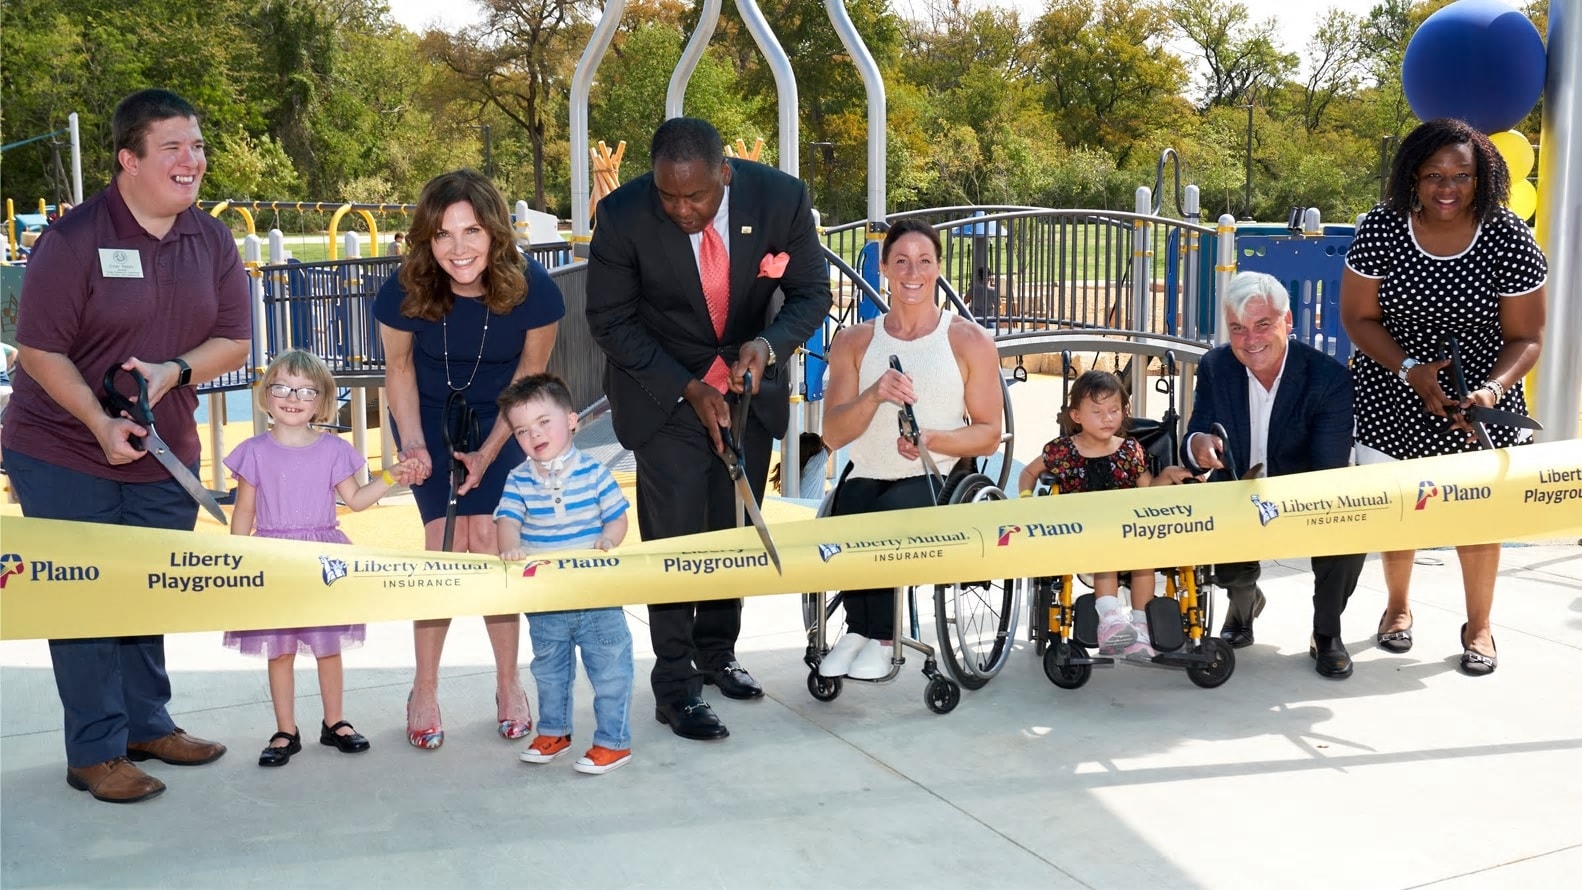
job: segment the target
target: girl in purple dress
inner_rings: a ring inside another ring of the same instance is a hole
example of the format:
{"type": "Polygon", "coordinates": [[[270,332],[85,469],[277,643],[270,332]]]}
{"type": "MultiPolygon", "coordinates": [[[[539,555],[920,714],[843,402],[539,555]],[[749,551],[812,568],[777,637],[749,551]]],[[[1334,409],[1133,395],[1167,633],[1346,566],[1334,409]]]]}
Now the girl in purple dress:
{"type": "MultiPolygon", "coordinates": [[[[257,393],[258,406],[274,421],[270,431],[242,442],[224,461],[238,483],[231,527],[232,534],[343,544],[351,542],[337,525],[336,495],[355,512],[372,505],[396,484],[411,484],[411,466],[406,462],[390,467],[363,486],[354,478],[366,460],[342,438],[313,429],[310,424],[330,422],[334,416],[336,384],[326,364],[314,354],[292,349],[277,357],[266,371],[257,393]]],[[[324,714],[319,742],[345,753],[366,752],[370,743],[343,718],[342,646],[360,644],[366,633],[363,625],[226,632],[224,644],[268,659],[269,685],[278,728],[259,757],[260,766],[281,766],[302,749],[294,714],[294,659],[299,650],[316,656],[324,714]]]]}

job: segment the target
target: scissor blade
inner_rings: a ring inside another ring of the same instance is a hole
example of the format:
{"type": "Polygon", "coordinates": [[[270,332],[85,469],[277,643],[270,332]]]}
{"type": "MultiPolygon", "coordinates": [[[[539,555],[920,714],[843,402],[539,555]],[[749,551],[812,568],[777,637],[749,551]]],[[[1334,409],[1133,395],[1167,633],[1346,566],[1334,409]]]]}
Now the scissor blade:
{"type": "Polygon", "coordinates": [[[1471,425],[1479,442],[1483,448],[1490,450],[1494,450],[1495,446],[1488,434],[1485,424],[1480,421],[1474,421],[1471,425]]]}
{"type": "Polygon", "coordinates": [[[150,428],[145,441],[147,449],[196,502],[205,509],[222,525],[228,525],[229,521],[214,497],[184,465],[176,458],[162,439],[150,428]]]}
{"type": "Polygon", "coordinates": [[[778,574],[783,574],[782,563],[776,546],[764,520],[745,476],[739,476],[735,483],[749,520],[756,530],[778,574]]]}
{"type": "Polygon", "coordinates": [[[1494,408],[1486,408],[1474,405],[1466,409],[1469,418],[1485,424],[1489,424],[1533,430],[1543,430],[1542,424],[1535,419],[1518,413],[1494,408]]]}

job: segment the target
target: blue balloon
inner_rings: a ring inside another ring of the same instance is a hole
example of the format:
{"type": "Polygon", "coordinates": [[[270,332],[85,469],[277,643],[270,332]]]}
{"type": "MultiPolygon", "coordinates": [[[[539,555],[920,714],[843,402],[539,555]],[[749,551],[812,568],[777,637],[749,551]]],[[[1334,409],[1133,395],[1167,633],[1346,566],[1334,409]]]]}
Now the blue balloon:
{"type": "Polygon", "coordinates": [[[1446,117],[1459,118],[1487,134],[1512,129],[1533,110],[1543,90],[1547,57],[1540,33],[1526,16],[1502,0],[1459,0],[1433,13],[1417,30],[1407,46],[1402,69],[1404,93],[1414,113],[1423,121],[1446,117]]]}

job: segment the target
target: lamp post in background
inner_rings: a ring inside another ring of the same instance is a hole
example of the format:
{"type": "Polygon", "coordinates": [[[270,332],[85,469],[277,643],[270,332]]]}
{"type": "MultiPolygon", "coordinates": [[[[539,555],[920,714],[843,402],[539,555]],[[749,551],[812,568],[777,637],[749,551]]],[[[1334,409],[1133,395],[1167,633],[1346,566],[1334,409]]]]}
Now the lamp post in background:
{"type": "MultiPolygon", "coordinates": [[[[834,144],[826,141],[809,143],[809,149],[820,149],[820,165],[822,169],[824,181],[824,191],[819,195],[824,198],[832,200],[834,196],[830,186],[834,144]]],[[[828,214],[824,218],[824,224],[828,225],[839,220],[834,208],[830,206],[828,214]]],[[[817,201],[814,201],[814,207],[818,206],[817,201]]]]}
{"type": "Polygon", "coordinates": [[[1255,106],[1250,102],[1246,105],[1237,107],[1244,107],[1247,111],[1247,122],[1244,191],[1244,207],[1243,216],[1247,219],[1252,219],[1251,206],[1251,186],[1253,135],[1253,110],[1255,106]]]}

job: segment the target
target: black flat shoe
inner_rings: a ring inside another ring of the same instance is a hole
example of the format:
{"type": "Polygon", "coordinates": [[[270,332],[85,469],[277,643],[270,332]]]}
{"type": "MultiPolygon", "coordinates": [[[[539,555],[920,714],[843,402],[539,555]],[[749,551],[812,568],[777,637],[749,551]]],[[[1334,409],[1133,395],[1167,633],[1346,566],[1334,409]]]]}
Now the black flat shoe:
{"type": "Polygon", "coordinates": [[[656,709],[657,722],[668,725],[677,736],[692,740],[719,740],[729,736],[729,731],[705,701],[696,696],[658,705],[656,709]]]}
{"type": "Polygon", "coordinates": [[[286,765],[292,756],[301,752],[300,730],[296,733],[276,732],[270,739],[270,745],[263,749],[258,762],[261,767],[276,767],[286,765]],[[288,744],[284,746],[273,746],[275,740],[285,740],[288,744]]]}
{"type": "Polygon", "coordinates": [[[351,724],[343,720],[332,726],[325,726],[321,721],[321,744],[335,747],[342,753],[358,753],[366,751],[371,747],[369,741],[354,730],[346,735],[336,734],[338,729],[344,727],[351,729],[351,724]]]}
{"type": "Polygon", "coordinates": [[[1310,655],[1315,661],[1315,670],[1319,675],[1334,679],[1344,679],[1352,675],[1353,664],[1340,638],[1315,634],[1310,638],[1310,655]]]}
{"type": "Polygon", "coordinates": [[[1234,648],[1244,648],[1251,645],[1256,641],[1253,632],[1253,621],[1262,612],[1266,605],[1266,597],[1259,591],[1255,591],[1249,615],[1238,615],[1234,605],[1230,609],[1219,633],[1219,637],[1234,648]]]}
{"type": "Polygon", "coordinates": [[[762,686],[735,660],[726,663],[720,670],[703,672],[703,682],[717,686],[726,697],[739,700],[750,700],[763,696],[762,686]]]}
{"type": "MultiPolygon", "coordinates": [[[[1466,632],[1467,626],[1464,622],[1461,628],[1460,639],[1464,650],[1459,662],[1459,669],[1464,673],[1471,676],[1483,676],[1491,674],[1496,670],[1498,662],[1497,651],[1491,655],[1485,655],[1467,646],[1466,641],[1466,632]]],[[[1494,643],[1491,633],[1491,644],[1494,643]]]]}
{"type": "Polygon", "coordinates": [[[1413,645],[1413,636],[1412,632],[1413,620],[1409,612],[1407,626],[1399,631],[1383,632],[1384,623],[1388,615],[1387,611],[1381,617],[1376,635],[1376,641],[1379,647],[1398,654],[1409,652],[1413,645]]]}

